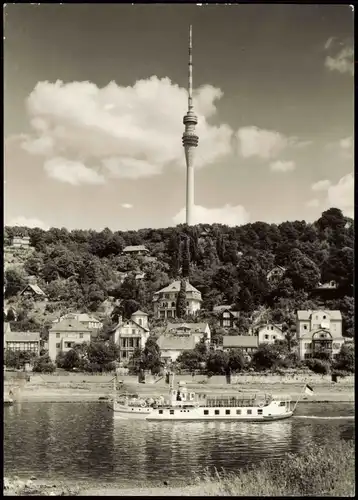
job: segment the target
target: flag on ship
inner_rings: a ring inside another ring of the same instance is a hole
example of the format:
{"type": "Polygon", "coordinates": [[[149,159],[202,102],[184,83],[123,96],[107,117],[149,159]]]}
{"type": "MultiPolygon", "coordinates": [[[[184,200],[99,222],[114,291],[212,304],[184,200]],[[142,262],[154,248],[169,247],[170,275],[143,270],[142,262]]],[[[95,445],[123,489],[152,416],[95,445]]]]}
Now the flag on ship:
{"type": "Polygon", "coordinates": [[[310,395],[312,395],[314,391],[313,392],[313,388],[310,385],[306,384],[305,389],[305,394],[310,395]]]}

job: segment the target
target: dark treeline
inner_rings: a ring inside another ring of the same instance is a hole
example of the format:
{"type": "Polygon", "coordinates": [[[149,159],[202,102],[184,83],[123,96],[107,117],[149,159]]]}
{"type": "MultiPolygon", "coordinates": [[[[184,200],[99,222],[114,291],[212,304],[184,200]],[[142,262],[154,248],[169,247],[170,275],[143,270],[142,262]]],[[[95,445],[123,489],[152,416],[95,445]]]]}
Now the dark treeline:
{"type": "Polygon", "coordinates": [[[37,228],[5,227],[5,243],[15,235],[29,236],[34,252],[25,260],[23,269],[8,268],[5,274],[6,298],[14,297],[26,283],[28,275],[35,276],[38,283],[50,297],[48,308],[62,306],[97,312],[107,297],[121,299],[126,316],[139,307],[151,314],[153,293],[175,278],[189,277],[190,281],[203,295],[201,318],[216,305],[225,303],[234,304],[246,317],[261,308],[269,312],[271,321],[292,323],[295,310],[322,307],[341,310],[344,320],[344,333],[353,336],[353,249],[354,231],[352,219],[345,217],[339,209],[331,208],[323,213],[313,224],[304,221],[284,222],[278,225],[259,222],[233,227],[217,224],[202,224],[191,227],[183,225],[172,228],[113,232],[107,228],[100,232],[89,230],[71,230],[52,228],[47,231],[37,228]],[[335,279],[339,287],[334,295],[321,296],[313,293],[319,282],[327,282],[335,279]],[[128,245],[146,245],[152,258],[123,255],[122,249],[128,245]],[[277,264],[287,269],[282,278],[275,282],[268,282],[267,274],[277,264]],[[138,272],[145,272],[144,280],[134,279],[138,272]],[[121,284],[121,273],[129,273],[121,284]]]}

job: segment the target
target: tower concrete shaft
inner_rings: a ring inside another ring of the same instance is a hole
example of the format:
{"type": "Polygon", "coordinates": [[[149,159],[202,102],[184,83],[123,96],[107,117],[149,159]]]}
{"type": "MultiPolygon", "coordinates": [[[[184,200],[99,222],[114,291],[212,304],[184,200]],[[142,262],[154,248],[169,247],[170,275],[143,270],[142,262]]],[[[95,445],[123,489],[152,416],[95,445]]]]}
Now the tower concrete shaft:
{"type": "Polygon", "coordinates": [[[192,92],[193,86],[193,80],[192,45],[192,26],[189,27],[189,57],[188,94],[188,111],[182,120],[185,126],[185,130],[182,137],[182,141],[185,152],[186,165],[187,169],[186,186],[186,225],[192,225],[193,220],[194,200],[194,150],[198,145],[199,138],[195,133],[195,127],[198,122],[197,118],[193,110],[192,92]]]}

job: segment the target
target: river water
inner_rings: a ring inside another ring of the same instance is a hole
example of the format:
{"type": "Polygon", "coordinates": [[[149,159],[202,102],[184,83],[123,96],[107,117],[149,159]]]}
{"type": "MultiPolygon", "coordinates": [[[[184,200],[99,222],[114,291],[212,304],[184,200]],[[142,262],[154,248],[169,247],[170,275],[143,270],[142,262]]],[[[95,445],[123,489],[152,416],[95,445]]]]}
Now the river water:
{"type": "Polygon", "coordinates": [[[235,470],[248,464],[257,463],[267,457],[279,459],[286,453],[299,451],[312,441],[319,444],[341,440],[354,439],[354,404],[322,403],[303,403],[299,405],[296,416],[287,420],[268,423],[222,422],[148,422],[115,420],[105,403],[17,403],[12,407],[4,407],[4,475],[32,476],[60,480],[119,482],[125,487],[150,483],[157,484],[164,481],[186,482],[205,468],[235,470]]]}

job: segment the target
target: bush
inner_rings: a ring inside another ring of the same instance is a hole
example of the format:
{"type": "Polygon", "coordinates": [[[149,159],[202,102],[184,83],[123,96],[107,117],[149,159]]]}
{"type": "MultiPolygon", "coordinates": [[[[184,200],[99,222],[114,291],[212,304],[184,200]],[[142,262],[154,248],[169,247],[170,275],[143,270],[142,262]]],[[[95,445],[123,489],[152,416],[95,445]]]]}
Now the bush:
{"type": "Polygon", "coordinates": [[[47,354],[43,356],[41,356],[35,360],[33,367],[33,372],[44,373],[52,373],[56,370],[56,366],[55,365],[47,354]]]}
{"type": "Polygon", "coordinates": [[[338,370],[343,370],[349,372],[354,373],[355,365],[355,352],[354,345],[343,345],[340,351],[336,357],[333,364],[334,368],[338,370]]]}
{"type": "Polygon", "coordinates": [[[330,364],[326,361],[325,361],[318,359],[312,358],[314,359],[308,359],[305,363],[307,367],[315,373],[324,375],[330,373],[330,368],[331,370],[330,364]]]}
{"type": "Polygon", "coordinates": [[[201,478],[201,496],[253,496],[257,497],[264,496],[278,497],[283,496],[333,496],[342,497],[355,496],[355,449],[354,442],[341,441],[335,444],[317,445],[308,445],[303,448],[303,452],[295,455],[289,453],[281,460],[266,460],[261,464],[236,473],[225,473],[212,476],[207,473],[201,478]]]}

